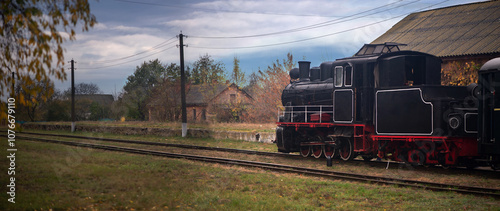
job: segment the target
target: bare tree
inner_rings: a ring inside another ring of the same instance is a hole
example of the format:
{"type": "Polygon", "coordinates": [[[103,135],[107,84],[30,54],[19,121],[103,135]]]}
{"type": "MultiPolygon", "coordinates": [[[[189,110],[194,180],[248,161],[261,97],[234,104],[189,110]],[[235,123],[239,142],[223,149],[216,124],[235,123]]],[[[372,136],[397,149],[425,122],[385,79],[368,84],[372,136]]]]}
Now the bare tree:
{"type": "MultiPolygon", "coordinates": [[[[93,83],[80,83],[75,85],[75,93],[76,95],[93,94],[101,94],[103,93],[97,85],[93,83]]],[[[64,93],[66,96],[70,96],[71,94],[71,87],[67,89],[64,93]]]]}

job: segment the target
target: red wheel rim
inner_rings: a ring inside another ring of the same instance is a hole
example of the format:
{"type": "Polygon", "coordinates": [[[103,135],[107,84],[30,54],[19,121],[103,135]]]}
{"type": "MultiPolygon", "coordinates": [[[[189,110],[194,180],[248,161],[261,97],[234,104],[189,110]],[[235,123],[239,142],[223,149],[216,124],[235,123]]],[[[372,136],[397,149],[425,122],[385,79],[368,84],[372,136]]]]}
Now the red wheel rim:
{"type": "Polygon", "coordinates": [[[346,160],[351,160],[353,156],[352,157],[353,152],[352,150],[352,146],[349,140],[343,140],[341,144],[342,144],[341,148],[339,150],[339,154],[342,160],[348,161],[346,160]]]}
{"type": "Polygon", "coordinates": [[[312,150],[312,153],[313,157],[318,158],[320,158],[322,155],[323,150],[321,145],[315,145],[317,146],[313,146],[311,152],[312,150]]]}
{"type": "Polygon", "coordinates": [[[334,156],[335,148],[333,146],[325,145],[324,148],[324,153],[327,158],[328,156],[333,158],[334,156]]]}
{"type": "Polygon", "coordinates": [[[304,157],[308,157],[310,155],[310,151],[311,151],[309,146],[302,146],[300,150],[300,154],[304,157]]]}

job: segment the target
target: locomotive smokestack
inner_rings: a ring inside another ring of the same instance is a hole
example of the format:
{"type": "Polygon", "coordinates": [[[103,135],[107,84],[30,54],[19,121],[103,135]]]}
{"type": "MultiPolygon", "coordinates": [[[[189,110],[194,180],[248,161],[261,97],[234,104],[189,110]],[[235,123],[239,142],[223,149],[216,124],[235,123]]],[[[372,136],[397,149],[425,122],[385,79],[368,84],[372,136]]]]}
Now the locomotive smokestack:
{"type": "Polygon", "coordinates": [[[298,61],[299,65],[300,81],[309,81],[310,63],[312,62],[306,61],[298,61]]]}

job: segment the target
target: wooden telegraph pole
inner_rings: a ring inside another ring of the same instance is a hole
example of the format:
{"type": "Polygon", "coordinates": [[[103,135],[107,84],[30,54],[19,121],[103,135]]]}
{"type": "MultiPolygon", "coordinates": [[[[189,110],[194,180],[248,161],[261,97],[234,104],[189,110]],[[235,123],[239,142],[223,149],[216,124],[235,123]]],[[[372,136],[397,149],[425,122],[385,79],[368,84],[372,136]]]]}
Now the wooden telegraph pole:
{"type": "Polygon", "coordinates": [[[74,78],[74,61],[72,58],[71,63],[71,117],[72,121],[71,126],[71,132],[74,132],[75,130],[76,125],[75,118],[75,95],[74,78]]]}
{"type": "Polygon", "coordinates": [[[182,120],[182,137],[186,137],[187,133],[187,118],[186,103],[185,82],[186,81],[184,67],[184,53],[183,46],[184,48],[183,39],[184,35],[183,35],[181,30],[181,32],[178,36],[179,40],[180,56],[180,61],[181,81],[181,100],[182,120]]]}

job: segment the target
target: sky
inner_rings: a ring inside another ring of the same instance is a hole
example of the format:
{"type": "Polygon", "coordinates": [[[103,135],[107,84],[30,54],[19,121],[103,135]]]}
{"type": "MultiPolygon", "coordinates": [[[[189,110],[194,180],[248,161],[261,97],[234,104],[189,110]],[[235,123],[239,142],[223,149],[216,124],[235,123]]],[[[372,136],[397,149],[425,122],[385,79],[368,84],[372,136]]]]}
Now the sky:
{"type": "MultiPolygon", "coordinates": [[[[226,73],[233,71],[233,60],[236,56],[240,61],[240,67],[247,76],[260,69],[264,70],[278,60],[286,59],[286,53],[291,53],[296,61],[312,61],[311,66],[318,66],[323,62],[354,55],[365,44],[373,41],[410,13],[468,3],[477,2],[473,0],[379,0],[375,1],[359,0],[256,0],[250,1],[234,0],[100,0],[89,0],[92,13],[96,16],[98,23],[87,32],[77,31],[76,41],[68,41],[64,44],[66,61],[75,60],[75,83],[93,83],[98,85],[104,94],[118,95],[127,81],[127,77],[133,74],[138,65],[158,58],[163,64],[180,63],[178,34],[186,35],[184,52],[185,64],[189,66],[202,56],[208,54],[213,59],[225,64],[226,73]]],[[[71,86],[70,63],[66,62],[68,80],[63,82],[54,80],[56,89],[65,90],[71,86]]]]}

